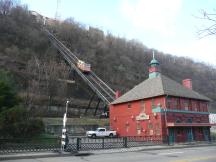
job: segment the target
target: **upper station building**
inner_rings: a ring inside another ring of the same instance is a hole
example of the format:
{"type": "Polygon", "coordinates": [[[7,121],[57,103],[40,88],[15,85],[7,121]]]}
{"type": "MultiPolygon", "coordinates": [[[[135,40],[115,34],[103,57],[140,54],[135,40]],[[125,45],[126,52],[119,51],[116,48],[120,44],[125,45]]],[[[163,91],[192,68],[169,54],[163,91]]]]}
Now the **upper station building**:
{"type": "Polygon", "coordinates": [[[116,130],[119,136],[156,136],[163,140],[168,138],[170,142],[180,142],[198,140],[209,140],[210,132],[210,128],[208,106],[210,99],[207,97],[196,92],[192,88],[192,81],[188,79],[183,80],[182,84],[179,83],[161,74],[159,68],[159,63],[153,56],[153,60],[150,62],[149,73],[149,78],[136,86],[110,104],[110,125],[113,130],[116,130]]]}

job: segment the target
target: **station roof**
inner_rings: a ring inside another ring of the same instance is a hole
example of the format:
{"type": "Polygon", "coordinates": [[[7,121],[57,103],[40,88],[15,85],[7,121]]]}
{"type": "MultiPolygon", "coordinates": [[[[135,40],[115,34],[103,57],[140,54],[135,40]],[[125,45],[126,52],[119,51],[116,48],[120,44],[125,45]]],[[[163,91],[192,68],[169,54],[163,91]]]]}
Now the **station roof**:
{"type": "Polygon", "coordinates": [[[152,78],[150,78],[142,82],[126,93],[111,103],[112,105],[116,104],[138,100],[155,97],[165,95],[180,97],[195,99],[207,101],[211,101],[212,100],[205,96],[204,96],[193,90],[191,90],[185,87],[181,84],[161,74],[159,76],[152,78]]]}

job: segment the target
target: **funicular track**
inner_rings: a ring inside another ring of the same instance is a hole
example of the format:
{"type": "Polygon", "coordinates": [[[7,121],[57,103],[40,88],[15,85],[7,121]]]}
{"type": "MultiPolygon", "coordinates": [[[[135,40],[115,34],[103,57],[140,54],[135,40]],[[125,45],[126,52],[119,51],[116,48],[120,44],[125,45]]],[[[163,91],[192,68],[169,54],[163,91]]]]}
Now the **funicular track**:
{"type": "Polygon", "coordinates": [[[63,57],[71,67],[71,68],[75,70],[80,77],[84,80],[84,82],[88,84],[88,85],[97,95],[105,104],[105,105],[109,105],[115,98],[115,92],[104,82],[91,70],[89,73],[83,73],[76,65],[79,59],[78,59],[74,53],[73,53],[60,41],[51,33],[46,29],[44,29],[47,34],[49,39],[51,42],[61,54],[63,57]]]}

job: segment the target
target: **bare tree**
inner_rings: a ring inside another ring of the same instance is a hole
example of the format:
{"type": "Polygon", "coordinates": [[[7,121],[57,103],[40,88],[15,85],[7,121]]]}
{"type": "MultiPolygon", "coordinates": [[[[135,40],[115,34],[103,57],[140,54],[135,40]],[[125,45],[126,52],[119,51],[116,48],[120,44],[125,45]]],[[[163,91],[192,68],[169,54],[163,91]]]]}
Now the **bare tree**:
{"type": "Polygon", "coordinates": [[[12,6],[13,8],[14,1],[12,0],[0,0],[0,14],[3,15],[7,15],[10,13],[12,6]]]}
{"type": "Polygon", "coordinates": [[[197,17],[205,21],[205,23],[204,27],[201,28],[203,29],[198,30],[198,35],[202,38],[207,36],[214,35],[216,34],[216,12],[214,13],[209,13],[204,10],[202,10],[201,13],[202,16],[201,17],[197,17]]]}
{"type": "Polygon", "coordinates": [[[27,70],[26,68],[28,75],[29,73],[28,83],[25,96],[24,97],[25,104],[30,108],[35,104],[35,101],[36,97],[34,96],[40,96],[41,92],[41,88],[40,87],[42,80],[42,70],[43,72],[42,66],[38,58],[36,57],[35,57],[28,61],[27,66],[27,70]]]}

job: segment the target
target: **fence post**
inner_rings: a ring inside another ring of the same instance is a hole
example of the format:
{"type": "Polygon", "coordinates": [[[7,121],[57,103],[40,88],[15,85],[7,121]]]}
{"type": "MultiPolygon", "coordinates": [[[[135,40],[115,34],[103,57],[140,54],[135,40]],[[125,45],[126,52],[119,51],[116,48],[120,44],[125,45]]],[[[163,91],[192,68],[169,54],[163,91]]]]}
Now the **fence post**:
{"type": "Polygon", "coordinates": [[[170,145],[169,136],[169,135],[166,136],[167,142],[167,144],[170,145]]]}
{"type": "Polygon", "coordinates": [[[126,149],[127,147],[127,137],[123,137],[123,145],[126,149]]]}
{"type": "Polygon", "coordinates": [[[77,151],[79,151],[81,147],[81,138],[77,138],[76,147],[77,151]]]}
{"type": "Polygon", "coordinates": [[[102,149],[104,149],[104,138],[102,138],[102,149]]]}

